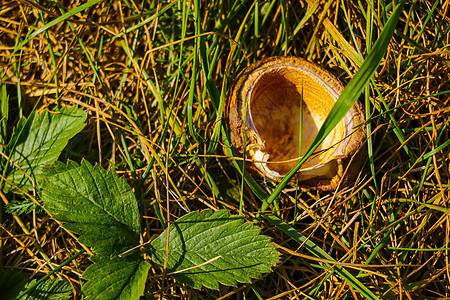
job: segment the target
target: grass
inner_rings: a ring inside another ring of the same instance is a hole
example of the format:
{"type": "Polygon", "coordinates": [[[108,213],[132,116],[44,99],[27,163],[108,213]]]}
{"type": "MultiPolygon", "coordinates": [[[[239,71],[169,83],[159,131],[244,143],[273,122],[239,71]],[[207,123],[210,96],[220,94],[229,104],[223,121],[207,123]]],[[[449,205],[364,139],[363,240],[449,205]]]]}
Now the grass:
{"type": "MultiPolygon", "coordinates": [[[[4,90],[1,109],[1,131],[9,135],[20,116],[48,108],[77,105],[89,113],[86,129],[71,141],[60,159],[87,160],[115,170],[132,185],[139,200],[143,225],[142,242],[149,241],[172,221],[190,211],[207,208],[226,208],[253,221],[259,210],[275,212],[258,224],[283,253],[279,265],[269,274],[236,288],[224,287],[216,291],[191,289],[161,275],[162,269],[154,265],[147,283],[146,296],[158,298],[287,299],[360,299],[364,298],[401,299],[439,298],[450,297],[449,248],[449,143],[448,124],[450,116],[449,40],[450,36],[449,1],[420,0],[406,3],[386,52],[368,86],[364,87],[359,100],[365,106],[368,156],[357,182],[348,188],[335,193],[277,187],[245,172],[241,175],[242,157],[227,158],[226,105],[227,94],[240,70],[261,58],[278,55],[300,56],[324,66],[346,83],[362,68],[398,2],[371,0],[362,2],[338,1],[136,1],[38,2],[5,0],[0,7],[0,90],[4,90]]],[[[47,275],[65,277],[72,282],[76,297],[80,298],[81,273],[90,264],[88,253],[79,254],[82,246],[40,209],[27,211],[9,210],[11,203],[27,204],[39,199],[39,190],[21,195],[1,193],[0,266],[20,271],[29,277],[39,279],[47,275]]]]}

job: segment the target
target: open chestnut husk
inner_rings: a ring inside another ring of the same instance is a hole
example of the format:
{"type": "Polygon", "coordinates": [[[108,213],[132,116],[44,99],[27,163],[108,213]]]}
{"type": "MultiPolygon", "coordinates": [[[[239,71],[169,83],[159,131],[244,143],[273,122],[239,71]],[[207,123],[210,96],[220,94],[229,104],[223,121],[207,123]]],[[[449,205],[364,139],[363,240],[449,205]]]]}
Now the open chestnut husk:
{"type": "MultiPolygon", "coordinates": [[[[257,173],[274,182],[279,182],[299,160],[311,144],[318,131],[344,88],[341,82],[329,72],[315,64],[296,57],[272,57],[256,63],[245,69],[238,77],[228,98],[227,118],[231,141],[235,150],[241,155],[245,152],[247,160],[251,162],[249,168],[253,173],[257,173]]],[[[361,105],[357,102],[326,138],[311,157],[303,164],[297,175],[292,178],[291,183],[322,190],[331,190],[348,185],[357,175],[364,157],[351,158],[359,151],[366,137],[364,124],[365,120],[361,105]],[[344,172],[351,160],[353,164],[344,172]]]]}

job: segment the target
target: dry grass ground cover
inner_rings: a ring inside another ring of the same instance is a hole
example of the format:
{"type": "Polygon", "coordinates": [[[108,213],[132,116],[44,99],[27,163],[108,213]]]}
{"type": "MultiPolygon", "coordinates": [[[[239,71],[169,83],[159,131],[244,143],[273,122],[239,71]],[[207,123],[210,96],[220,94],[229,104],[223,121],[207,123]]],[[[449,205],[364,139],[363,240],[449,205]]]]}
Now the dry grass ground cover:
{"type": "MultiPolygon", "coordinates": [[[[293,1],[287,0],[245,1],[44,1],[2,0],[0,6],[0,89],[3,100],[0,153],[5,160],[5,145],[20,117],[32,113],[75,106],[87,112],[86,126],[64,148],[59,160],[88,161],[114,171],[125,179],[136,195],[142,222],[141,242],[146,243],[162,232],[165,226],[191,211],[224,208],[252,222],[262,204],[254,190],[247,185],[224,152],[225,111],[227,95],[238,73],[251,63],[266,57],[281,55],[298,56],[319,64],[347,83],[362,65],[398,1],[293,1]]],[[[365,111],[368,155],[355,184],[338,192],[322,192],[300,188],[286,188],[268,209],[330,257],[326,259],[307,250],[308,243],[296,241],[272,224],[263,220],[257,224],[271,239],[281,254],[279,263],[266,275],[235,287],[222,286],[217,290],[191,288],[164,274],[163,267],[152,263],[145,288],[145,299],[362,299],[367,296],[362,288],[335,270],[345,269],[378,299],[429,299],[450,297],[450,214],[449,199],[450,37],[450,2],[446,0],[418,0],[406,2],[386,54],[360,99],[365,111]]],[[[6,188],[5,174],[2,170],[0,199],[0,268],[19,272],[31,279],[39,279],[56,269],[52,276],[69,280],[76,300],[81,298],[82,273],[90,264],[90,250],[81,244],[43,209],[40,189],[12,191],[6,188]]],[[[274,184],[255,177],[259,186],[268,194],[276,188],[274,184]]]]}

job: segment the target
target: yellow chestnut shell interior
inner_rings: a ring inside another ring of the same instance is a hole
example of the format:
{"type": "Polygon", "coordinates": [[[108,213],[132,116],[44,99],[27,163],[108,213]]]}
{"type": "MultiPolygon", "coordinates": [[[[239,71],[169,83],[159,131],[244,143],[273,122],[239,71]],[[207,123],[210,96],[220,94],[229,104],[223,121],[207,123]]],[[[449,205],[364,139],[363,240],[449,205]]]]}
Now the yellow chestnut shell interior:
{"type": "MultiPolygon", "coordinates": [[[[295,165],[311,144],[317,133],[343,89],[342,84],[328,72],[316,65],[298,58],[290,57],[276,57],[249,67],[238,80],[231,94],[229,120],[233,145],[243,153],[244,149],[243,136],[246,136],[245,151],[258,171],[270,179],[278,181],[295,165]],[[302,114],[302,122],[299,121],[302,114]]],[[[354,106],[320,145],[315,154],[308,159],[299,172],[300,180],[319,179],[312,184],[330,185],[335,184],[340,178],[342,171],[342,160],[353,154],[360,146],[365,136],[363,126],[356,130],[353,127],[364,122],[364,117],[359,106],[354,106]]]]}
{"type": "MultiPolygon", "coordinates": [[[[289,68],[285,67],[266,70],[257,80],[250,94],[248,109],[248,116],[255,129],[265,146],[264,152],[268,154],[267,168],[284,176],[297,162],[299,158],[306,152],[335,102],[335,98],[329,90],[325,89],[320,82],[311,79],[309,74],[296,68],[289,68]],[[299,152],[300,140],[300,126],[302,126],[301,143],[301,152],[299,152]],[[301,107],[303,112],[303,121],[300,125],[301,107]]],[[[342,140],[344,136],[343,123],[342,121],[330,134],[326,140],[319,146],[318,151],[326,150],[325,152],[310,159],[303,165],[303,169],[315,166],[327,159],[335,150],[333,146],[333,141],[342,140]]]]}

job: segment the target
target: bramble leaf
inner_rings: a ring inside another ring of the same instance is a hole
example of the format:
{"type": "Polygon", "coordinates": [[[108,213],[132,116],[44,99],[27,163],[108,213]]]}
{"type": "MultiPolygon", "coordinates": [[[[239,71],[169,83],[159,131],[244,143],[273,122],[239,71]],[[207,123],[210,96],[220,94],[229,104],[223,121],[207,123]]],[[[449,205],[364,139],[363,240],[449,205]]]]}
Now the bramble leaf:
{"type": "MultiPolygon", "coordinates": [[[[46,110],[40,113],[33,112],[28,118],[21,118],[12,134],[11,139],[6,147],[5,152],[9,158],[6,171],[6,178],[18,187],[27,190],[31,190],[37,175],[40,173],[41,166],[54,162],[58,157],[70,139],[84,128],[87,116],[85,112],[74,106],[69,108],[64,108],[57,112],[50,112],[46,110]]],[[[3,192],[7,192],[16,190],[13,185],[6,184],[3,192]]]]}
{"type": "Polygon", "coordinates": [[[107,171],[98,165],[93,166],[88,162],[84,160],[80,164],[70,161],[66,164],[59,162],[45,168],[42,175],[43,181],[42,185],[43,189],[42,197],[44,201],[44,207],[59,221],[63,222],[65,228],[81,235],[78,241],[88,246],[94,247],[95,253],[108,256],[121,253],[139,244],[140,222],[138,207],[135,197],[129,185],[112,170],[107,171]]]}
{"type": "Polygon", "coordinates": [[[169,273],[178,271],[182,272],[172,274],[175,279],[196,288],[203,286],[213,289],[217,289],[220,283],[226,285],[235,286],[237,282],[247,282],[263,273],[269,272],[279,259],[279,254],[267,236],[259,235],[260,229],[252,224],[244,221],[240,216],[230,216],[229,212],[224,210],[213,211],[205,210],[190,213],[180,218],[170,226],[170,235],[167,250],[167,229],[151,243],[151,249],[147,251],[155,263],[163,264],[168,250],[167,270],[169,273]]]}
{"type": "Polygon", "coordinates": [[[144,290],[147,276],[150,266],[148,262],[143,259],[140,255],[135,253],[131,255],[123,257],[116,257],[112,259],[104,259],[97,261],[92,265],[87,268],[83,274],[83,278],[89,280],[82,288],[83,293],[90,299],[139,299],[144,290]]]}
{"type": "Polygon", "coordinates": [[[59,162],[45,168],[42,174],[43,199],[45,208],[68,229],[81,235],[78,241],[86,245],[93,247],[96,254],[93,258],[94,264],[88,267],[83,274],[84,278],[89,280],[83,287],[83,292],[91,299],[138,299],[143,292],[150,264],[143,259],[138,253],[132,253],[120,258],[120,254],[139,245],[140,221],[138,208],[136,199],[129,185],[112,170],[107,171],[98,165],[93,166],[88,162],[83,160],[80,164],[70,161],[66,164],[59,162]]]}

